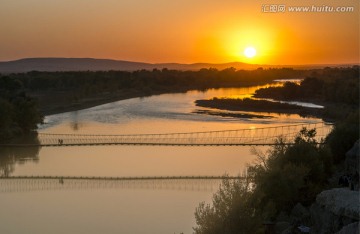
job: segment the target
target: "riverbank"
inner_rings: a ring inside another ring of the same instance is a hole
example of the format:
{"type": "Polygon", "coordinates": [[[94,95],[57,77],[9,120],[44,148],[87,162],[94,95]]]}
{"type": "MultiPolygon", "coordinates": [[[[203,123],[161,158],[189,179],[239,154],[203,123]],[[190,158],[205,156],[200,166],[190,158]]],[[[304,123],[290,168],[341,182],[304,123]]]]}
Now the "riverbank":
{"type": "Polygon", "coordinates": [[[311,116],[314,117],[323,117],[323,111],[318,108],[312,108],[300,106],[297,105],[270,101],[266,100],[258,100],[247,98],[243,99],[233,98],[214,98],[207,100],[196,100],[195,102],[196,106],[216,109],[232,111],[244,111],[268,113],[287,114],[299,114],[300,116],[307,117],[311,116]]]}
{"type": "Polygon", "coordinates": [[[34,93],[30,94],[38,100],[40,110],[43,115],[50,115],[80,110],[89,108],[94,107],[100,105],[127,99],[144,97],[158,94],[162,94],[161,92],[146,94],[137,90],[129,92],[129,91],[108,92],[90,95],[82,98],[72,98],[73,93],[68,91],[62,92],[49,93],[45,92],[39,93],[34,93]]]}
{"type": "Polygon", "coordinates": [[[203,114],[215,116],[228,117],[234,118],[251,119],[269,119],[273,118],[272,116],[264,115],[259,115],[243,113],[233,113],[220,111],[204,110],[196,110],[191,113],[199,114],[203,114]]]}
{"type": "Polygon", "coordinates": [[[220,87],[195,88],[183,87],[179,87],[167,88],[159,87],[159,89],[150,89],[146,88],[117,90],[112,92],[107,92],[93,93],[85,95],[79,95],[73,91],[50,91],[34,92],[28,91],[29,95],[37,99],[40,111],[44,115],[50,115],[73,111],[75,111],[89,108],[104,104],[128,99],[137,98],[149,97],[154,95],[184,93],[191,91],[202,91],[210,89],[231,88],[239,88],[264,85],[269,83],[267,82],[252,82],[254,83],[240,84],[238,86],[220,87]]]}

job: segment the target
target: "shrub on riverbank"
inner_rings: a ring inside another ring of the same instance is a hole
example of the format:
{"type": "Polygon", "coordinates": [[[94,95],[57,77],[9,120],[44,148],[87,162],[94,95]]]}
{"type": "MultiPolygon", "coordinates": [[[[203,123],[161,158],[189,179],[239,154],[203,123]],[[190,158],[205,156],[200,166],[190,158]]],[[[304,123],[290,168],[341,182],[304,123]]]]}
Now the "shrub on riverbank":
{"type": "Polygon", "coordinates": [[[260,222],[259,217],[255,211],[252,198],[253,192],[251,189],[251,182],[248,176],[244,179],[237,179],[232,181],[230,180],[224,179],[220,187],[218,192],[213,195],[213,203],[212,205],[201,203],[196,210],[195,215],[196,221],[198,226],[194,228],[195,233],[200,234],[236,233],[256,233],[252,231],[255,230],[260,222]]]}
{"type": "Polygon", "coordinates": [[[339,163],[343,162],[345,158],[345,154],[354,144],[360,137],[359,132],[360,127],[359,122],[360,118],[359,113],[359,109],[352,111],[350,115],[342,121],[336,124],[333,131],[328,135],[327,140],[330,146],[334,156],[334,162],[338,164],[339,163]]]}
{"type": "Polygon", "coordinates": [[[214,195],[212,205],[206,205],[202,202],[196,210],[195,215],[197,225],[194,229],[196,233],[262,233],[262,222],[268,220],[274,220],[281,211],[289,212],[295,204],[300,203],[307,205],[314,201],[316,195],[325,185],[328,177],[331,173],[332,169],[332,158],[329,148],[325,145],[319,145],[315,138],[316,131],[303,129],[296,138],[294,145],[287,146],[280,138],[278,144],[272,147],[266,155],[258,154],[261,163],[249,166],[245,179],[232,182],[224,180],[218,192],[214,195]]]}

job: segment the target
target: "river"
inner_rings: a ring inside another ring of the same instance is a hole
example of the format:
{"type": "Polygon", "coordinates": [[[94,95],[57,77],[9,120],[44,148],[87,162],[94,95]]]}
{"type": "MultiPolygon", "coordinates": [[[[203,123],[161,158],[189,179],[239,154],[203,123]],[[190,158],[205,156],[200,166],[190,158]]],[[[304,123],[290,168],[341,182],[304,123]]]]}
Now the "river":
{"type": "MultiPolygon", "coordinates": [[[[28,188],[17,191],[0,193],[0,233],[164,233],[192,233],[192,228],[195,224],[194,213],[196,207],[201,201],[209,202],[218,185],[205,190],[199,182],[188,182],[193,184],[183,187],[178,185],[161,187],[157,186],[139,186],[135,184],[123,187],[90,186],[86,188],[50,189],[41,190],[28,188]]],[[[256,157],[250,153],[250,147],[230,146],[205,147],[167,146],[76,146],[72,147],[45,147],[37,149],[13,149],[6,151],[10,164],[8,169],[11,176],[85,176],[120,177],[157,176],[179,176],[238,175],[243,172],[247,164],[254,162],[256,157]]],[[[155,133],[186,132],[268,127],[290,124],[320,122],[318,118],[306,118],[296,115],[284,115],[264,113],[272,118],[237,118],[195,113],[199,110],[210,110],[194,106],[194,100],[216,97],[249,97],[256,89],[264,86],[217,89],[174,94],[166,94],[142,98],[137,98],[119,101],[83,110],[47,116],[43,125],[39,126],[39,132],[48,133],[109,134],[155,133]]],[[[266,146],[259,149],[266,150],[266,146]]]]}

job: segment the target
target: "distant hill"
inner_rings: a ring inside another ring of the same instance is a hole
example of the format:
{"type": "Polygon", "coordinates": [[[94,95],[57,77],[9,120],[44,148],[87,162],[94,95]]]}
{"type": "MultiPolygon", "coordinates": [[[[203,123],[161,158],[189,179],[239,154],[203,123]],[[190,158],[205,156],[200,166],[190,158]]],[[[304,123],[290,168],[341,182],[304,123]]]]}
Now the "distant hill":
{"type": "Polygon", "coordinates": [[[165,68],[179,70],[198,70],[202,68],[216,68],[221,70],[226,68],[233,67],[240,69],[255,69],[260,66],[249,64],[236,62],[232,63],[217,64],[201,63],[188,64],[172,63],[161,63],[155,64],[138,62],[104,59],[82,58],[27,58],[13,61],[0,62],[0,73],[19,73],[33,71],[51,71],[49,72],[58,71],[101,71],[116,70],[131,71],[144,69],[148,70],[165,68]]]}
{"type": "Polygon", "coordinates": [[[33,71],[47,71],[51,72],[58,71],[101,71],[116,70],[131,71],[144,69],[148,70],[165,68],[177,70],[199,70],[202,68],[215,68],[221,70],[231,67],[238,69],[252,70],[261,67],[267,68],[270,67],[295,67],[300,69],[317,68],[321,68],[327,66],[337,66],[335,65],[320,65],[286,66],[278,65],[274,66],[270,65],[264,65],[250,64],[238,62],[218,64],[204,63],[185,64],[175,63],[157,63],[155,64],[147,63],[126,61],[105,59],[81,58],[28,58],[12,61],[0,62],[0,73],[19,73],[33,71]]]}
{"type": "Polygon", "coordinates": [[[33,71],[95,71],[118,70],[124,70],[131,71],[141,69],[151,69],[151,64],[125,61],[120,61],[105,59],[79,58],[27,58],[18,60],[5,62],[0,62],[0,73],[17,73],[33,71]]]}

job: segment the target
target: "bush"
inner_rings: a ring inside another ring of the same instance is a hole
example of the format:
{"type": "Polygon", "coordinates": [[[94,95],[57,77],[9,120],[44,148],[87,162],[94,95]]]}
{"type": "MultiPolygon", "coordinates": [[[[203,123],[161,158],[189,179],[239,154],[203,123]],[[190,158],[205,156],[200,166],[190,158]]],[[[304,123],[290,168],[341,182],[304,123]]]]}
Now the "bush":
{"type": "Polygon", "coordinates": [[[341,163],[345,159],[345,155],[348,150],[351,149],[354,144],[359,138],[359,110],[358,110],[348,116],[344,121],[340,122],[335,125],[333,130],[328,136],[326,140],[330,146],[332,153],[334,157],[334,163],[341,163]]]}
{"type": "Polygon", "coordinates": [[[257,153],[261,162],[248,167],[248,173],[243,180],[238,180],[231,182],[228,180],[224,180],[219,190],[214,196],[212,205],[200,204],[195,213],[196,222],[198,226],[194,229],[196,233],[257,233],[262,232],[262,221],[274,220],[281,211],[290,212],[293,206],[299,202],[305,205],[310,205],[315,199],[316,194],[318,194],[324,186],[328,177],[331,172],[332,164],[330,151],[327,147],[319,144],[315,139],[316,131],[312,130],[303,129],[296,138],[293,145],[286,145],[282,139],[277,140],[277,144],[270,149],[267,154],[257,153]]]}
{"type": "Polygon", "coordinates": [[[195,213],[196,222],[198,226],[194,228],[195,234],[212,234],[221,233],[225,234],[240,233],[255,233],[253,232],[259,224],[259,219],[256,215],[256,213],[252,204],[252,193],[250,181],[247,176],[243,179],[231,180],[227,178],[223,180],[218,192],[215,193],[213,197],[213,205],[202,203],[201,202],[195,213]]]}
{"type": "Polygon", "coordinates": [[[37,128],[37,124],[41,123],[43,120],[43,116],[39,111],[35,100],[25,94],[21,81],[16,79],[4,76],[5,77],[0,77],[0,142],[29,133],[37,128]]]}

